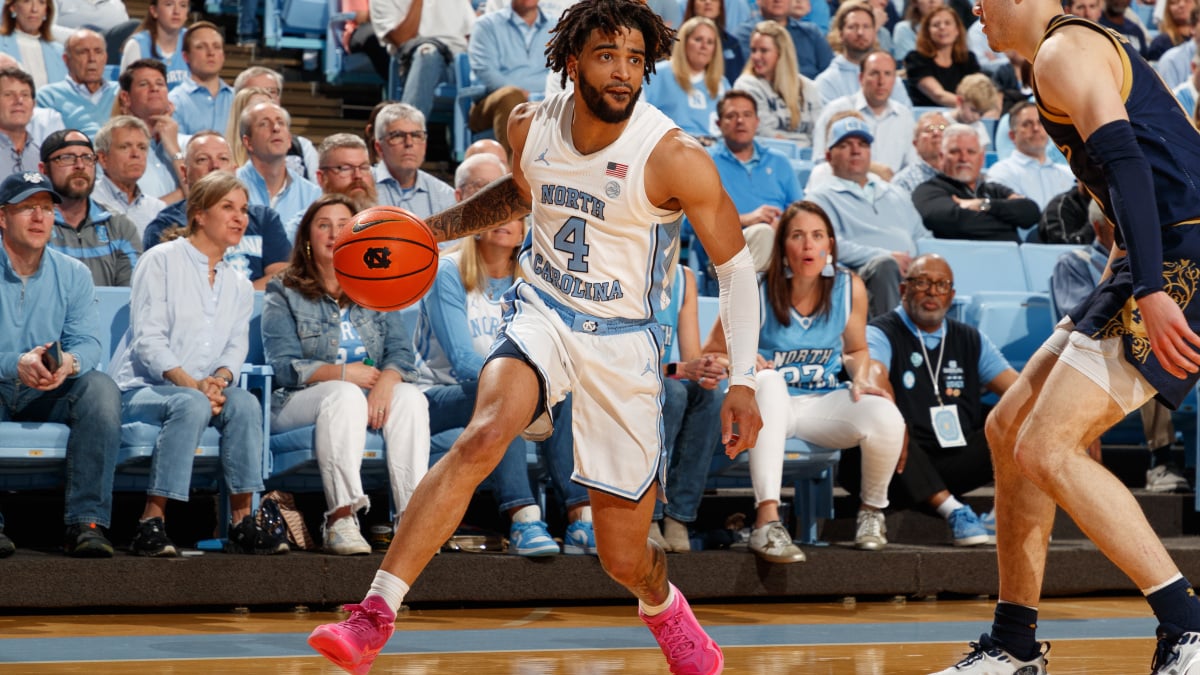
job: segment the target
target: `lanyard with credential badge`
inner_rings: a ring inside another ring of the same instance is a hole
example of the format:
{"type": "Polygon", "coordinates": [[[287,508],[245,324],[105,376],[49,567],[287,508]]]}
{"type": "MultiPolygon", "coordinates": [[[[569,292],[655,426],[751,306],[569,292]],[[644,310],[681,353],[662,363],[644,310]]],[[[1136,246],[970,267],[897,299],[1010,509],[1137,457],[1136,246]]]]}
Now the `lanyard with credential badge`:
{"type": "MultiPolygon", "coordinates": [[[[930,375],[938,405],[930,408],[931,423],[939,444],[942,448],[959,447],[967,445],[962,431],[958,416],[958,410],[956,405],[946,405],[942,399],[939,378],[942,368],[942,363],[949,332],[944,330],[938,348],[939,355],[936,367],[932,366],[926,347],[923,334],[919,334],[918,338],[924,358],[926,368],[930,375]]],[[[918,333],[924,332],[918,328],[918,333]]]]}

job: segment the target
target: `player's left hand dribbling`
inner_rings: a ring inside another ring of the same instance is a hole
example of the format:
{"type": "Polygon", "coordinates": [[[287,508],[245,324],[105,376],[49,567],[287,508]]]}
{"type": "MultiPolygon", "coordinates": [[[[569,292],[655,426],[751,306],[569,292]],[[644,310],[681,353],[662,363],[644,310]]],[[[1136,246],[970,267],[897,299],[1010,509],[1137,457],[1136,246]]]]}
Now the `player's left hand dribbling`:
{"type": "Polygon", "coordinates": [[[732,459],[742,452],[755,446],[762,422],[755,398],[755,392],[747,386],[734,385],[729,387],[721,409],[722,437],[726,456],[732,459]],[[732,429],[735,423],[737,427],[737,433],[732,429]]]}
{"type": "Polygon", "coordinates": [[[1173,376],[1182,379],[1200,370],[1200,336],[1191,330],[1181,309],[1165,292],[1159,291],[1142,297],[1136,301],[1151,344],[1151,348],[1164,370],[1173,376]]]}

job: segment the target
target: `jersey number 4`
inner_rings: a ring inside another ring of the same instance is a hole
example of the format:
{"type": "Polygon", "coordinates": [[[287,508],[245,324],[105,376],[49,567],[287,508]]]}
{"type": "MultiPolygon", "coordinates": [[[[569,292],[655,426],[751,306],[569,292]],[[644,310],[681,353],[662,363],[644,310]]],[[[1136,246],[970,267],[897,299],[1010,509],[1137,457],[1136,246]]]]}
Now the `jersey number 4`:
{"type": "Polygon", "coordinates": [[[567,267],[569,271],[585,274],[588,270],[587,258],[590,247],[586,242],[586,235],[587,221],[580,217],[569,217],[554,237],[554,249],[568,253],[570,257],[567,262],[567,267]]]}

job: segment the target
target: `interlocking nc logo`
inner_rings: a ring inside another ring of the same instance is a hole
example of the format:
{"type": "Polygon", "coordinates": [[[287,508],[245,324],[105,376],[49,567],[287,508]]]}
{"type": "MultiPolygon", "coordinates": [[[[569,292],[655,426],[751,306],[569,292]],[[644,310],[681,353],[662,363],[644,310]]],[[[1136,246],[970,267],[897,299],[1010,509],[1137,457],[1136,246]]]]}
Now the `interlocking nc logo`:
{"type": "Polygon", "coordinates": [[[390,249],[383,247],[374,247],[366,250],[363,256],[363,261],[368,269],[386,269],[391,266],[390,255],[390,249]]]}

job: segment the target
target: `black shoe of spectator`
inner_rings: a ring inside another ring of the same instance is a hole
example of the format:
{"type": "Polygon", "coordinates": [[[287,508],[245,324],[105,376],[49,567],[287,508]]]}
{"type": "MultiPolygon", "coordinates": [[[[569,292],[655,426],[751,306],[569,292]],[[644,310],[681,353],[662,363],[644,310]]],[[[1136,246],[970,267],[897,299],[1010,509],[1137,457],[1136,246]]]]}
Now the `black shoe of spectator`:
{"type": "Polygon", "coordinates": [[[239,523],[230,525],[229,539],[226,545],[226,552],[266,555],[283,554],[290,550],[286,539],[272,534],[260,528],[252,515],[247,515],[239,523]]]}
{"type": "Polygon", "coordinates": [[[174,557],[178,555],[176,547],[166,535],[164,520],[160,517],[154,517],[140,522],[131,543],[131,551],[135,554],[150,557],[174,557]]]}
{"type": "Polygon", "coordinates": [[[73,557],[90,558],[110,558],[115,553],[112,544],[105,536],[101,528],[94,523],[85,524],[73,524],[67,527],[64,539],[64,550],[66,554],[73,557]]]}
{"type": "Polygon", "coordinates": [[[14,542],[0,530],[0,558],[6,558],[12,555],[16,551],[14,542]]]}

